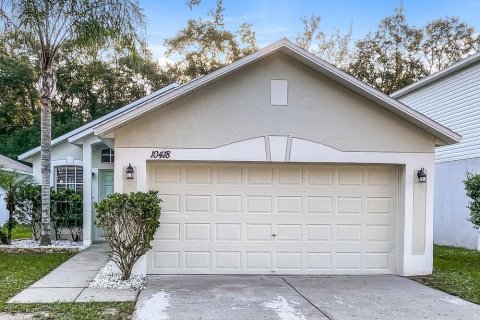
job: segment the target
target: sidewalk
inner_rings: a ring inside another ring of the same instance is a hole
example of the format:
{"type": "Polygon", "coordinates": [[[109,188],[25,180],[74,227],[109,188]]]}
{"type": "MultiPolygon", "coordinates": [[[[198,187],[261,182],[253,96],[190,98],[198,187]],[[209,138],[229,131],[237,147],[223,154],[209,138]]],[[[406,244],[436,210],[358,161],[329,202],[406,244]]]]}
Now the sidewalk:
{"type": "Polygon", "coordinates": [[[108,261],[108,256],[105,249],[106,244],[102,243],[92,245],[85,250],[79,253],[61,265],[43,278],[38,281],[9,300],[7,303],[43,303],[66,302],[112,302],[135,301],[139,291],[128,290],[87,288],[90,282],[105,265],[108,261]]]}

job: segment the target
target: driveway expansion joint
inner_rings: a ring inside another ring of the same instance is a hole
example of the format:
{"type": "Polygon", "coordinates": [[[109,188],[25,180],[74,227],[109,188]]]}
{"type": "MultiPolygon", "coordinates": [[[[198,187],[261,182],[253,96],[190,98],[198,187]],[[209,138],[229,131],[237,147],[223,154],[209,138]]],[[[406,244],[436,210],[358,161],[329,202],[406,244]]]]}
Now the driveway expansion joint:
{"type": "Polygon", "coordinates": [[[283,277],[280,278],[290,287],[296,292],[305,300],[312,306],[320,312],[324,316],[329,320],[335,320],[333,317],[321,309],[317,306],[309,299],[292,285],[283,277]]]}

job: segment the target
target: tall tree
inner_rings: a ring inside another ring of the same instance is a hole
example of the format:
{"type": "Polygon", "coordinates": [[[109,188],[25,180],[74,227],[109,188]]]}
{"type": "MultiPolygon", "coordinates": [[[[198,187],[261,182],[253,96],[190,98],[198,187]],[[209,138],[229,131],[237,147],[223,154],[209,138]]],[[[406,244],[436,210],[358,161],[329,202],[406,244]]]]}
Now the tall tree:
{"type": "Polygon", "coordinates": [[[445,17],[447,18],[437,19],[430,22],[425,26],[423,31],[424,35],[422,43],[422,47],[426,62],[428,71],[430,73],[440,70],[476,51],[480,50],[480,36],[470,24],[460,21],[458,17],[445,17]]]}
{"type": "Polygon", "coordinates": [[[17,33],[37,55],[39,62],[39,72],[38,89],[41,106],[41,163],[42,185],[42,227],[40,245],[47,245],[51,244],[50,233],[50,187],[51,165],[51,106],[56,94],[56,59],[61,52],[68,48],[92,48],[109,43],[117,43],[123,45],[133,52],[138,51],[138,44],[142,42],[141,30],[144,26],[144,16],[137,2],[132,0],[0,0],[0,14],[2,31],[6,33],[17,33]]]}
{"type": "Polygon", "coordinates": [[[321,16],[312,15],[309,17],[302,17],[301,20],[303,27],[303,32],[296,35],[296,43],[301,47],[312,52],[319,57],[337,67],[346,70],[350,61],[350,45],[352,38],[352,25],[350,24],[347,32],[342,34],[339,29],[334,28],[332,32],[328,34],[320,29],[321,16]]]}
{"type": "Polygon", "coordinates": [[[365,82],[384,93],[389,94],[429,74],[422,61],[421,52],[422,30],[412,27],[407,24],[403,9],[398,7],[393,15],[382,19],[376,31],[370,33],[363,39],[356,42],[353,59],[349,66],[348,71],[357,78],[365,82]]]}
{"type": "MultiPolygon", "coordinates": [[[[166,55],[170,57],[175,58],[178,62],[171,63],[165,68],[165,72],[178,81],[183,82],[209,73],[214,70],[219,68],[257,50],[256,39],[255,34],[249,24],[242,24],[238,30],[234,32],[225,29],[224,20],[224,13],[225,9],[221,0],[218,0],[215,8],[208,13],[208,19],[191,19],[187,21],[187,26],[178,31],[176,35],[164,41],[167,48],[166,55]]],[[[197,0],[186,2],[192,8],[201,2],[197,0]]]]}

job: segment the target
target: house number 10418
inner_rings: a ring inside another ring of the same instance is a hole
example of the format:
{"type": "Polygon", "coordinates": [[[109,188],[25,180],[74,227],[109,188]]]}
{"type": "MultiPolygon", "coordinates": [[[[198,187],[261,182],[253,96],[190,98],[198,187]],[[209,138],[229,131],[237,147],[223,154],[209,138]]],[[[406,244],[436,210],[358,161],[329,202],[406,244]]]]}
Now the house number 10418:
{"type": "Polygon", "coordinates": [[[170,158],[170,155],[171,151],[169,150],[165,150],[167,151],[152,151],[151,158],[154,159],[159,159],[170,158]]]}

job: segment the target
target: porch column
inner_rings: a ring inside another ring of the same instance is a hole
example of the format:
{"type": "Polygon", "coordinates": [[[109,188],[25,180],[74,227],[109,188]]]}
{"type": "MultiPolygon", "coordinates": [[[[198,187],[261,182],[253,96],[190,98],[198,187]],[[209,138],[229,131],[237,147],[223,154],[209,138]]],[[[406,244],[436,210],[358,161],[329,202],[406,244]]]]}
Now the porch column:
{"type": "Polygon", "coordinates": [[[91,244],[92,242],[92,181],[92,146],[90,141],[84,141],[83,146],[83,240],[84,244],[91,244]]]}

